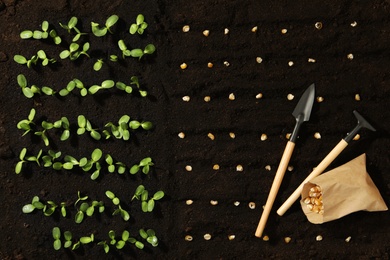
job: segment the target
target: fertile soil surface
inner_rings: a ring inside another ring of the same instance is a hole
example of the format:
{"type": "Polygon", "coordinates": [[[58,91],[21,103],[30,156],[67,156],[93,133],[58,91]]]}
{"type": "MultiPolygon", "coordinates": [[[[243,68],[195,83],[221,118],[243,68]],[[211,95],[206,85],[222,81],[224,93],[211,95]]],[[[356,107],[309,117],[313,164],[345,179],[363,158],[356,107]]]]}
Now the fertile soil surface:
{"type": "Polygon", "coordinates": [[[377,128],[376,133],[362,129],[359,140],[354,140],[327,169],[332,169],[363,153],[367,153],[367,170],[388,205],[390,201],[390,109],[390,59],[390,2],[385,0],[363,1],[243,1],[236,0],[194,1],[181,0],[164,1],[10,0],[1,0],[0,5],[0,93],[1,99],[0,130],[0,195],[1,203],[0,226],[0,259],[312,259],[390,259],[390,211],[353,213],[340,219],[319,225],[309,223],[297,202],[282,218],[276,214],[276,210],[312,170],[357,123],[352,111],[357,110],[377,128]],[[315,101],[310,120],[302,126],[292,158],[277,197],[265,230],[269,242],[254,236],[255,231],[287,140],[285,135],[292,132],[296,120],[291,114],[302,93],[312,83],[316,85],[316,97],[323,98],[322,102],[315,101]],[[109,173],[103,157],[100,161],[102,169],[98,180],[89,179],[93,171],[85,172],[75,166],[73,170],[58,170],[31,162],[24,163],[21,174],[15,174],[15,165],[24,146],[28,156],[35,155],[42,149],[44,156],[50,150],[61,151],[63,155],[55,161],[63,161],[66,154],[79,159],[90,154],[97,148],[128,166],[126,174],[109,173]],[[29,85],[48,86],[59,92],[75,77],[88,87],[108,79],[129,84],[132,76],[138,76],[141,89],[149,91],[146,99],[137,94],[135,84],[132,95],[112,87],[82,98],[76,88],[68,96],[36,94],[31,100],[24,96],[16,80],[19,74],[25,75],[29,85]],[[107,122],[115,123],[125,113],[135,120],[153,122],[153,130],[133,130],[128,141],[113,138],[96,141],[89,134],[77,135],[77,117],[83,114],[101,134],[107,122]],[[75,61],[61,60],[58,53],[68,48],[74,34],[60,27],[59,22],[66,24],[72,16],[78,17],[77,28],[89,34],[81,36],[79,44],[90,42],[89,57],[82,55],[75,61]],[[72,231],[74,244],[80,237],[94,235],[94,241],[75,250],[67,249],[53,250],[52,227],[72,231]],[[80,203],[74,208],[78,190],[91,200],[103,201],[106,205],[104,213],[96,212],[78,225],[74,219],[80,203]],[[62,218],[59,206],[53,215],[45,216],[40,209],[26,215],[21,208],[38,195],[41,201],[66,202],[67,216],[62,218]],[[46,146],[34,132],[42,130],[41,121],[55,122],[63,117],[69,118],[71,137],[67,141],[60,141],[61,130],[48,129],[50,145],[46,146]],[[111,246],[108,255],[98,243],[105,240],[109,243],[108,230],[114,230],[119,241],[123,230],[128,230],[133,237],[145,243],[142,251],[129,242],[122,250],[111,246]],[[153,213],[142,213],[140,200],[131,200],[136,188],[142,183],[150,194],[162,189],[166,196],[157,202],[153,213]],[[22,30],[40,30],[44,19],[61,35],[62,43],[56,46],[52,40],[21,39],[19,35],[22,30]],[[32,57],[39,49],[58,62],[44,67],[39,62],[30,69],[13,61],[14,54],[32,57]],[[123,57],[117,43],[122,38],[130,49],[143,48],[150,43],[156,45],[156,53],[141,58],[123,57]],[[91,33],[91,21],[103,25],[112,13],[121,18],[106,36],[98,38],[91,33]],[[107,190],[114,192],[131,216],[129,222],[112,213],[117,207],[104,195],[107,190]],[[129,175],[128,168],[146,157],[151,157],[154,163],[149,174],[129,175]],[[129,35],[129,27],[141,12],[149,26],[143,35],[129,35]],[[15,125],[26,118],[33,107],[36,111],[34,130],[24,135],[15,125]],[[138,235],[139,228],[154,229],[159,240],[159,247],[153,247],[138,235]],[[103,68],[97,72],[92,69],[96,59],[104,59],[103,68]],[[118,63],[108,60],[111,54],[119,55],[118,63]],[[186,25],[191,27],[187,33],[181,29],[186,25]],[[253,201],[256,206],[253,210],[247,205],[253,201]],[[285,243],[284,237],[291,237],[291,243],[285,243]],[[314,137],[316,132],[321,133],[321,140],[314,137]],[[322,22],[322,28],[314,27],[317,22],[322,22]],[[211,240],[204,239],[205,234],[211,234],[211,240]],[[186,69],[179,68],[182,63],[188,64],[186,69]],[[187,235],[192,236],[192,241],[184,240],[187,235]],[[323,237],[323,241],[315,241],[318,235],[323,237]],[[218,205],[211,205],[210,200],[218,201],[218,205]],[[202,33],[209,29],[208,37],[202,33]],[[262,134],[269,138],[261,140],[262,134]]]}

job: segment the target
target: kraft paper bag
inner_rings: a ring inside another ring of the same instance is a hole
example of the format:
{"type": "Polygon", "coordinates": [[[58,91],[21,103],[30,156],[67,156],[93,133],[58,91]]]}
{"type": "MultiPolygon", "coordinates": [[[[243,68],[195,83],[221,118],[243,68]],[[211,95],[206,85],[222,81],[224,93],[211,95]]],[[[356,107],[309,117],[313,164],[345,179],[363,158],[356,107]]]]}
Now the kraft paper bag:
{"type": "Polygon", "coordinates": [[[311,223],[318,224],[338,219],[353,212],[362,211],[386,211],[388,208],[381,195],[366,170],[366,155],[363,154],[358,157],[341,166],[316,177],[304,185],[302,190],[300,203],[303,211],[311,223]]]}

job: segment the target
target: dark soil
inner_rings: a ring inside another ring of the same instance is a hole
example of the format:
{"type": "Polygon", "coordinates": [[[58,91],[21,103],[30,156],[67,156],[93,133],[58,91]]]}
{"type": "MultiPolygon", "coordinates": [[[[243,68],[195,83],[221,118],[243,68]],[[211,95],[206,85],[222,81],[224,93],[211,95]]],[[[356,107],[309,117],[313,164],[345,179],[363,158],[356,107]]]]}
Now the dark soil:
{"type": "Polygon", "coordinates": [[[360,140],[352,142],[331,165],[329,170],[348,161],[363,153],[367,153],[367,169],[388,205],[390,201],[390,111],[388,107],[390,99],[390,36],[390,2],[384,0],[364,1],[253,1],[161,1],[3,0],[0,4],[0,88],[1,98],[0,133],[1,178],[0,259],[296,259],[388,259],[390,255],[390,212],[358,212],[322,225],[310,224],[297,203],[281,218],[274,212],[307,175],[356,124],[352,111],[356,109],[378,129],[376,134],[363,129],[360,140]],[[149,175],[109,174],[104,166],[98,180],[90,181],[90,173],[79,171],[59,171],[37,166],[34,162],[25,163],[22,174],[16,175],[14,169],[23,146],[32,154],[51,149],[79,158],[89,155],[97,147],[129,166],[148,156],[152,157],[155,165],[149,175]],[[284,136],[293,130],[295,119],[290,115],[302,93],[313,81],[316,85],[316,95],[324,98],[323,103],[315,102],[310,121],[303,125],[290,165],[295,169],[286,173],[265,231],[271,240],[267,242],[253,236],[287,140],[284,136]],[[141,85],[150,95],[146,98],[112,89],[82,98],[76,92],[65,97],[38,95],[31,99],[24,97],[16,80],[17,74],[24,74],[30,84],[49,86],[58,91],[76,77],[89,86],[109,79],[130,83],[130,76],[138,76],[141,85]],[[101,130],[106,122],[117,122],[120,116],[128,113],[133,119],[153,121],[153,131],[135,131],[129,141],[113,139],[96,141],[86,134],[77,137],[77,115],[84,115],[101,130]],[[32,132],[22,137],[23,131],[16,128],[17,122],[26,118],[31,108],[35,108],[37,128],[44,119],[52,123],[65,115],[71,123],[71,139],[60,142],[60,133],[49,130],[50,146],[46,147],[32,132]],[[130,244],[120,251],[112,247],[107,255],[96,242],[108,239],[108,230],[114,230],[119,234],[126,229],[136,238],[139,228],[154,228],[161,244],[155,248],[145,242],[145,250],[139,250],[130,244]],[[81,57],[75,62],[59,59],[58,54],[69,46],[72,38],[57,22],[66,23],[73,15],[79,18],[79,29],[90,34],[80,39],[91,43],[90,58],[81,57]],[[51,232],[54,226],[73,232],[74,240],[94,233],[95,242],[74,251],[67,249],[54,250],[51,232]],[[77,198],[77,190],[95,200],[103,200],[107,207],[103,214],[86,218],[80,225],[74,222],[76,210],[72,205],[77,198]],[[39,211],[29,214],[22,213],[23,205],[28,204],[36,194],[44,201],[69,202],[68,215],[65,219],[58,212],[47,218],[39,211]],[[156,46],[156,53],[138,60],[130,57],[116,64],[107,60],[109,54],[121,54],[117,46],[118,39],[124,39],[130,48],[142,48],[150,42],[156,46]],[[139,201],[130,202],[135,188],[142,183],[151,193],[162,189],[166,195],[157,205],[153,213],[142,213],[139,201]],[[49,41],[23,40],[18,36],[22,30],[37,30],[46,19],[64,40],[59,47],[49,41]],[[30,57],[41,49],[59,61],[53,66],[28,68],[13,61],[15,53],[30,57]],[[121,18],[113,33],[98,39],[90,33],[90,21],[104,24],[105,18],[115,13],[121,18]],[[129,223],[111,214],[115,208],[104,193],[110,189],[119,197],[131,216],[129,223]],[[127,30],[141,12],[149,24],[144,36],[130,35],[127,30]],[[105,58],[102,71],[93,72],[92,65],[99,58],[105,58]],[[315,22],[323,22],[322,30],[315,29],[315,22]],[[185,235],[193,235],[193,242],[184,241],[185,235]],[[248,202],[256,202],[256,209],[249,209],[248,202]],[[182,27],[187,24],[192,28],[183,34],[182,27]],[[293,238],[289,245],[283,241],[286,236],[293,238]],[[313,138],[315,132],[321,132],[322,139],[313,138]],[[183,62],[188,64],[187,70],[179,69],[183,62]],[[267,134],[268,140],[259,140],[262,133],[267,134]],[[208,242],[202,237],[207,233],[212,235],[208,242]],[[185,171],[185,165],[192,165],[192,172],[185,171]],[[323,235],[323,241],[316,242],[316,235],[323,235]],[[291,102],[286,98],[291,92],[295,97],[291,102]],[[243,172],[235,171],[238,164],[243,166],[243,172]],[[185,103],[181,97],[189,95],[190,101],[185,103]],[[218,205],[210,206],[210,200],[218,200],[218,205]],[[234,93],[236,100],[229,100],[229,93],[234,93]],[[185,203],[189,198],[195,202],[189,206],[185,203]],[[184,139],[177,137],[180,132],[186,133],[184,139]],[[257,63],[255,57],[262,57],[263,63],[257,63]],[[250,31],[255,26],[259,26],[256,34],[250,31]],[[360,94],[361,101],[355,101],[355,94],[360,94]],[[210,103],[203,100],[205,96],[211,96],[210,103]],[[211,30],[207,38],[201,32],[211,30]],[[207,62],[213,62],[213,68],[207,68],[207,62]],[[255,98],[258,93],[264,94],[262,99],[255,98]],[[271,165],[271,171],[264,170],[266,165],[271,165]],[[235,133],[235,139],[230,138],[229,132],[235,133]],[[351,53],[355,57],[351,60],[346,57],[351,53]],[[212,170],[215,163],[221,169],[212,170]],[[207,138],[211,132],[216,139],[207,138]],[[236,235],[230,242],[228,235],[236,235]],[[351,235],[351,242],[344,242],[351,235]]]}

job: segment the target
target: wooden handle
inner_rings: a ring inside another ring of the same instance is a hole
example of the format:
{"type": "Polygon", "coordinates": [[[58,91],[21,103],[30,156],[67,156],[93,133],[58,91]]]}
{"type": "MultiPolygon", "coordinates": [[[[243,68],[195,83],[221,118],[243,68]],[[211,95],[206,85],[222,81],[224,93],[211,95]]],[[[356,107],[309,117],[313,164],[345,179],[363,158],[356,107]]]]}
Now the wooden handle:
{"type": "Polygon", "coordinates": [[[262,235],[268,218],[274,202],[282,181],[290,160],[293,151],[295,146],[295,142],[288,141],[279,165],[273,182],[271,188],[268,198],[261,217],[256,230],[255,235],[257,237],[261,237],[262,235]]]}
{"type": "Polygon", "coordinates": [[[347,146],[348,144],[343,138],[332,150],[320,163],[309,175],[290,196],[282,205],[277,211],[277,214],[281,216],[285,213],[300,196],[304,184],[322,173],[333,161],[347,146]]]}

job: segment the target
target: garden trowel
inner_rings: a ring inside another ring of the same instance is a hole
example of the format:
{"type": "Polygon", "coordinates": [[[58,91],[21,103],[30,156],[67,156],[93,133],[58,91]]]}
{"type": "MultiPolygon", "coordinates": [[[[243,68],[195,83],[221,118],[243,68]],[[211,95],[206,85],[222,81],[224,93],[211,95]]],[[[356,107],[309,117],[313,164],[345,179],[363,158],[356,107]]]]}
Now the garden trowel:
{"type": "Polygon", "coordinates": [[[308,182],[322,173],[334,160],[348,145],[349,143],[362,128],[366,128],[372,131],[376,131],[374,127],[362,116],[356,111],[353,112],[358,122],[354,129],[348,133],[346,137],[341,140],[332,150],[309,175],[298,187],[283,204],[277,211],[277,214],[281,216],[285,213],[300,196],[304,184],[308,182]]]}
{"type": "Polygon", "coordinates": [[[303,94],[292,114],[295,117],[296,121],[295,127],[286,146],[284,151],[278,168],[273,182],[271,188],[269,195],[261,217],[255,234],[256,237],[261,237],[263,233],[266,223],[274,202],[282,181],[294,149],[296,140],[298,136],[298,132],[303,122],[308,121],[310,117],[315,95],[315,87],[312,83],[303,94]]]}

